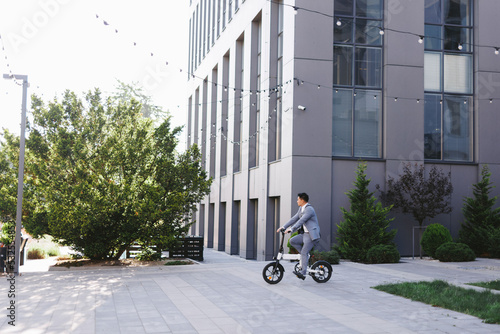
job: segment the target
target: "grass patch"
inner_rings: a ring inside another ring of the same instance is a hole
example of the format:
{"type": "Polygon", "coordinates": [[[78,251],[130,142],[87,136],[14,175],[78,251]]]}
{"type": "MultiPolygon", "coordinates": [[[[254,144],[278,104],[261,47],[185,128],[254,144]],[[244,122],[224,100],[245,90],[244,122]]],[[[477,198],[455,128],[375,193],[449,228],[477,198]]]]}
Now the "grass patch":
{"type": "Polygon", "coordinates": [[[476,286],[488,289],[499,290],[500,290],[500,280],[496,280],[494,281],[486,282],[482,282],[468,283],[466,284],[476,286]]]}
{"type": "Polygon", "coordinates": [[[491,293],[490,291],[479,292],[474,290],[453,286],[441,280],[437,280],[430,282],[413,282],[394,284],[380,285],[373,288],[375,289],[424,303],[475,316],[483,320],[487,323],[500,324],[500,295],[491,293]]]}
{"type": "Polygon", "coordinates": [[[179,260],[175,260],[173,261],[169,261],[165,263],[166,266],[177,265],[189,265],[193,263],[190,261],[183,261],[179,260]]]}

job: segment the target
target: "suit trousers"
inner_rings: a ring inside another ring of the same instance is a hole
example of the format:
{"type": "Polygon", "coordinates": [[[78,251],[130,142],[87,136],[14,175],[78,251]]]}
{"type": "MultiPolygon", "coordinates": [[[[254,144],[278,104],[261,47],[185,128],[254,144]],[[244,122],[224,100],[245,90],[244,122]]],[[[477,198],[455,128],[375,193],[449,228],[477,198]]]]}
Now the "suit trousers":
{"type": "Polygon", "coordinates": [[[301,256],[300,261],[301,268],[301,272],[304,276],[307,272],[308,260],[308,255],[311,250],[319,244],[320,239],[313,241],[308,233],[302,233],[304,234],[299,234],[290,239],[290,244],[299,252],[301,256]]]}

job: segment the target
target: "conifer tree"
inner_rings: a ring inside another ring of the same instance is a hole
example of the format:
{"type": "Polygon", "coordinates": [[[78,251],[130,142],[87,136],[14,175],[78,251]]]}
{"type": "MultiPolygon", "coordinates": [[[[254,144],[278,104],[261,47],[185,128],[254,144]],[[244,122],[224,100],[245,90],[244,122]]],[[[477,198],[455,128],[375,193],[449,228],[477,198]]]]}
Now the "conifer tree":
{"type": "Polygon", "coordinates": [[[473,185],[473,197],[466,197],[464,200],[464,205],[462,209],[464,216],[464,221],[461,225],[461,229],[459,233],[460,242],[467,244],[475,253],[478,256],[488,252],[490,235],[494,229],[500,228],[500,208],[494,209],[497,197],[489,197],[493,187],[490,178],[491,174],[487,165],[484,165],[481,172],[481,179],[478,183],[473,185]]]}
{"type": "Polygon", "coordinates": [[[365,262],[367,254],[370,248],[377,245],[391,245],[397,230],[388,231],[389,225],[393,219],[386,217],[393,206],[383,207],[368,189],[369,184],[371,180],[366,178],[366,163],[360,163],[356,172],[357,175],[354,184],[355,188],[346,193],[350,201],[350,212],[342,207],[343,219],[337,226],[337,240],[339,244],[339,249],[343,257],[358,262],[365,262]]]}

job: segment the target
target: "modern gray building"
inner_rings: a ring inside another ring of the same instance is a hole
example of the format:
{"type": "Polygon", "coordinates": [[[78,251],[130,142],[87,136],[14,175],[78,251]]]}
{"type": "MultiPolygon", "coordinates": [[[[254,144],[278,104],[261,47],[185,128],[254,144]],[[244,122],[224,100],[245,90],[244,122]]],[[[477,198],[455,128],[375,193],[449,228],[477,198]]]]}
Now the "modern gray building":
{"type": "MultiPolygon", "coordinates": [[[[204,166],[213,180],[211,194],[200,204],[191,233],[204,236],[205,246],[246,258],[262,260],[272,258],[277,246],[276,228],[284,223],[297,211],[296,198],[299,192],[307,192],[321,222],[322,248],[328,249],[335,243],[337,225],[342,219],[340,207],[350,207],[346,192],[353,188],[356,168],[360,160],[366,161],[371,190],[379,183],[383,189],[389,176],[398,177],[403,162],[424,164],[427,170],[436,165],[451,176],[454,188],[451,214],[439,216],[424,224],[438,222],[449,228],[455,238],[463,219],[462,208],[464,196],[472,196],[472,185],[479,180],[481,167],[488,163],[494,184],[500,184],[499,126],[500,122],[500,40],[499,28],[500,0],[192,0],[190,6],[189,79],[187,129],[188,145],[197,144],[202,151],[204,166]]],[[[419,224],[409,215],[394,213],[393,227],[398,229],[396,242],[402,255],[412,255],[414,226],[419,224]]]]}

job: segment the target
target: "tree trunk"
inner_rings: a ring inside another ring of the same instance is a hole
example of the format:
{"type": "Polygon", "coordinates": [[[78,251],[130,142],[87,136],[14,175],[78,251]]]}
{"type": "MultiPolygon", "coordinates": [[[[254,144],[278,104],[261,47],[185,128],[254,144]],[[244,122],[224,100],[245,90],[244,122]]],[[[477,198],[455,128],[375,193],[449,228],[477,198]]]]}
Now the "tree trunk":
{"type": "Polygon", "coordinates": [[[422,247],[421,243],[423,231],[422,233],[422,227],[423,221],[419,221],[419,236],[418,240],[419,246],[419,251],[420,259],[424,258],[423,257],[422,252],[422,247]]]}

